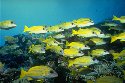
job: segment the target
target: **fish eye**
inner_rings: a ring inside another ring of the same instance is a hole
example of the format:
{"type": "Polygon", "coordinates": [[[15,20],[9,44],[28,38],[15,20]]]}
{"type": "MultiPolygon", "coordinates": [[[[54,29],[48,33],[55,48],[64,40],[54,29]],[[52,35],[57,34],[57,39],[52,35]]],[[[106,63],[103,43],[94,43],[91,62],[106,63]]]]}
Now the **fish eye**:
{"type": "Polygon", "coordinates": [[[54,71],[52,70],[50,70],[50,73],[54,73],[54,71]]]}
{"type": "Polygon", "coordinates": [[[62,27],[59,27],[60,30],[62,27]]]}
{"type": "Polygon", "coordinates": [[[87,45],[84,46],[87,47],[87,45]]]}
{"type": "Polygon", "coordinates": [[[13,24],[13,21],[10,22],[13,24]]]}
{"type": "Polygon", "coordinates": [[[100,34],[103,34],[103,32],[100,32],[100,34]]]}
{"type": "Polygon", "coordinates": [[[74,23],[72,23],[70,24],[74,25],[74,23]]]}
{"type": "Polygon", "coordinates": [[[60,49],[60,53],[63,53],[62,49],[61,51],[60,49]]]}
{"type": "Polygon", "coordinates": [[[95,34],[95,32],[93,32],[91,33],[95,34]]]}
{"type": "Polygon", "coordinates": [[[103,52],[108,52],[106,50],[103,52]]]}

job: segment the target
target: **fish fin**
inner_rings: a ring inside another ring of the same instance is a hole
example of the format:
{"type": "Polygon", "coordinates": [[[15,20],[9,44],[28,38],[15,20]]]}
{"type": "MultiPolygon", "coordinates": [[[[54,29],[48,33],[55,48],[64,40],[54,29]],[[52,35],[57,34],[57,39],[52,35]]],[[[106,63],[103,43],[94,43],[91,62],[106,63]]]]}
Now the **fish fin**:
{"type": "Polygon", "coordinates": [[[41,37],[42,38],[37,39],[41,42],[43,42],[45,39],[41,37]]]}
{"type": "Polygon", "coordinates": [[[120,57],[120,54],[118,53],[112,53],[114,59],[116,59],[120,57]]]}
{"type": "Polygon", "coordinates": [[[24,31],[22,32],[25,32],[29,30],[28,26],[25,25],[24,27],[24,31]]]}
{"type": "Polygon", "coordinates": [[[88,42],[90,41],[85,41],[84,43],[85,45],[90,43],[88,42]]]}
{"type": "Polygon", "coordinates": [[[113,19],[111,20],[119,20],[119,18],[114,15],[113,14],[113,19]]]}
{"type": "Polygon", "coordinates": [[[91,52],[89,50],[88,52],[88,56],[91,56],[91,52]]]}
{"type": "Polygon", "coordinates": [[[87,68],[87,66],[85,66],[83,67],[87,68]]]}
{"type": "Polygon", "coordinates": [[[25,77],[27,72],[22,68],[21,69],[21,73],[20,78],[21,78],[25,77]]]}
{"type": "Polygon", "coordinates": [[[30,77],[27,78],[28,81],[32,80],[34,80],[30,77]]]}
{"type": "Polygon", "coordinates": [[[32,48],[34,45],[33,43],[29,48],[29,52],[28,53],[32,52],[32,48]]]}
{"type": "Polygon", "coordinates": [[[111,42],[109,43],[111,43],[117,40],[117,37],[116,36],[112,36],[111,38],[111,42]]]}
{"type": "Polygon", "coordinates": [[[111,54],[116,52],[113,50],[109,50],[110,55],[111,54]]]}
{"type": "Polygon", "coordinates": [[[51,49],[49,47],[51,46],[47,44],[46,46],[46,50],[51,49]]]}
{"type": "Polygon", "coordinates": [[[73,30],[72,31],[72,35],[77,34],[77,31],[73,30]]]}
{"type": "Polygon", "coordinates": [[[45,82],[44,81],[44,79],[38,79],[40,80],[36,80],[39,81],[41,83],[45,82]]]}
{"type": "Polygon", "coordinates": [[[69,60],[69,62],[68,67],[69,67],[73,66],[74,62],[73,64],[74,61],[69,60]]]}
{"type": "Polygon", "coordinates": [[[70,45],[69,44],[68,40],[67,42],[66,40],[66,46],[70,45]]]}

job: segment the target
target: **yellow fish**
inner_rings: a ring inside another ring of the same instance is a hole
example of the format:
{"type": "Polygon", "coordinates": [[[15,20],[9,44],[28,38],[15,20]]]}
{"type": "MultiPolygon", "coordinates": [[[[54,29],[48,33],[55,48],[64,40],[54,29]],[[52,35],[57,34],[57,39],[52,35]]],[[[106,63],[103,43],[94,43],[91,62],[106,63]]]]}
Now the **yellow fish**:
{"type": "Polygon", "coordinates": [[[91,30],[95,33],[96,33],[97,36],[101,38],[104,38],[105,36],[105,35],[100,29],[95,27],[88,28],[91,30]]]}
{"type": "Polygon", "coordinates": [[[48,45],[47,43],[46,50],[49,50],[58,54],[63,55],[64,54],[63,50],[60,46],[56,45],[48,45]]]}
{"type": "Polygon", "coordinates": [[[47,31],[50,32],[55,32],[55,33],[64,31],[65,30],[61,27],[59,26],[61,25],[54,25],[56,26],[51,26],[47,28],[47,31]]]}
{"type": "Polygon", "coordinates": [[[27,78],[32,80],[33,79],[37,79],[37,80],[41,79],[52,78],[59,76],[58,75],[53,69],[47,66],[41,65],[42,66],[37,66],[31,67],[28,71],[24,71],[24,69],[21,69],[21,73],[20,78],[22,78],[27,77],[27,78]]]}
{"type": "Polygon", "coordinates": [[[51,37],[49,38],[48,38],[42,41],[43,42],[49,45],[56,45],[63,44],[59,42],[55,39],[51,37]]]}
{"type": "Polygon", "coordinates": [[[85,21],[91,21],[91,19],[89,18],[80,18],[76,20],[73,20],[73,22],[85,21]]]}
{"type": "Polygon", "coordinates": [[[75,35],[83,37],[93,37],[97,36],[95,32],[87,28],[85,29],[79,29],[78,31],[74,30],[72,30],[72,35],[75,35]]]}
{"type": "Polygon", "coordinates": [[[19,41],[19,39],[12,36],[5,36],[5,41],[8,43],[13,44],[19,41]]]}
{"type": "Polygon", "coordinates": [[[29,26],[25,26],[24,28],[24,32],[28,32],[32,34],[32,33],[37,34],[43,33],[47,33],[47,31],[46,31],[44,26],[33,26],[29,28],[27,27],[29,26]]]}
{"type": "Polygon", "coordinates": [[[65,57],[74,58],[74,57],[83,56],[84,54],[85,53],[80,53],[78,49],[72,48],[68,48],[70,49],[64,49],[64,55],[65,57]]]}
{"type": "Polygon", "coordinates": [[[101,38],[91,38],[90,41],[91,41],[97,45],[102,45],[107,43],[101,38]]]}
{"type": "Polygon", "coordinates": [[[34,53],[45,53],[45,48],[41,45],[36,45],[32,44],[29,48],[29,52],[34,53]]]}
{"type": "Polygon", "coordinates": [[[118,59],[120,57],[125,56],[125,50],[123,50],[119,53],[110,53],[112,54],[114,59],[118,59]]]}
{"type": "Polygon", "coordinates": [[[62,29],[69,29],[77,26],[73,23],[71,22],[65,22],[61,24],[60,23],[60,27],[62,27],[62,29]]]}
{"type": "Polygon", "coordinates": [[[12,20],[8,20],[0,22],[0,29],[7,30],[14,28],[17,26],[12,20]]]}
{"type": "Polygon", "coordinates": [[[125,32],[119,34],[117,34],[111,37],[111,43],[116,41],[116,40],[120,39],[120,41],[125,41],[125,32]]]}
{"type": "Polygon", "coordinates": [[[83,50],[90,49],[90,47],[81,42],[74,42],[68,43],[70,42],[66,41],[66,46],[70,46],[70,48],[75,48],[79,50],[83,50]]]}
{"type": "Polygon", "coordinates": [[[97,57],[109,54],[109,52],[103,49],[96,49],[91,51],[91,54],[93,57],[97,57]]]}
{"type": "Polygon", "coordinates": [[[122,16],[119,18],[115,16],[114,15],[112,20],[117,20],[121,22],[119,23],[125,23],[125,16],[122,16]]]}
{"type": "Polygon", "coordinates": [[[115,64],[119,67],[123,67],[125,64],[125,56],[123,59],[123,57],[120,59],[116,59],[117,63],[115,64]]]}
{"type": "Polygon", "coordinates": [[[53,38],[60,39],[65,38],[65,35],[63,34],[57,34],[53,36],[53,38]]]}
{"type": "Polygon", "coordinates": [[[98,61],[96,60],[94,61],[92,57],[88,56],[81,56],[83,57],[79,57],[73,60],[69,60],[68,62],[68,64],[69,62],[68,67],[70,67],[74,65],[78,67],[79,66],[81,66],[86,67],[92,64],[98,63],[98,61]]]}
{"type": "Polygon", "coordinates": [[[87,80],[87,83],[123,83],[123,79],[119,78],[115,76],[100,76],[99,78],[95,79],[95,82],[91,80],[87,80]]]}
{"type": "Polygon", "coordinates": [[[78,27],[84,27],[94,25],[93,21],[91,19],[87,18],[81,18],[77,20],[73,20],[73,23],[78,27]]]}

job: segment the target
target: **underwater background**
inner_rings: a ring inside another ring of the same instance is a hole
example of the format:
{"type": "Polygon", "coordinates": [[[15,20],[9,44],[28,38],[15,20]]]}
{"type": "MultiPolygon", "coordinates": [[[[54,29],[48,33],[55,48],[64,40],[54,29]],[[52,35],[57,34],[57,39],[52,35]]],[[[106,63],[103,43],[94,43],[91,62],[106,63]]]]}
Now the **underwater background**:
{"type": "Polygon", "coordinates": [[[125,4],[125,0],[0,0],[0,83],[125,83],[125,10],[124,12],[125,4]],[[10,24],[14,27],[6,26],[10,24]],[[13,24],[17,24],[16,28],[13,24]]]}
{"type": "Polygon", "coordinates": [[[125,5],[125,1],[123,0],[19,0],[0,0],[0,21],[7,20],[13,20],[17,25],[18,26],[14,29],[8,30],[9,31],[5,30],[0,31],[0,45],[3,45],[4,43],[4,36],[12,36],[21,33],[22,35],[24,28],[25,25],[29,26],[36,25],[53,25],[58,24],[62,22],[65,22],[80,18],[82,17],[83,18],[87,17],[92,19],[93,20],[95,24],[101,22],[106,19],[110,18],[114,15],[119,16],[125,15],[125,10],[124,12],[125,5]]]}

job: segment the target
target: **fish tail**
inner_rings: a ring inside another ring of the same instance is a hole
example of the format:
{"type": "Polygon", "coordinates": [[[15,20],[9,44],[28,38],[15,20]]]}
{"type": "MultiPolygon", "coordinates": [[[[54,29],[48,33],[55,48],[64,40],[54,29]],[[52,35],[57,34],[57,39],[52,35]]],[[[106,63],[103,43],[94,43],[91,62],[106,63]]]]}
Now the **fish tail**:
{"type": "Polygon", "coordinates": [[[69,61],[68,67],[74,66],[73,65],[73,61],[69,61]]]}
{"type": "Polygon", "coordinates": [[[113,19],[111,20],[119,20],[119,18],[114,15],[113,14],[113,19]]]}
{"type": "Polygon", "coordinates": [[[77,34],[77,31],[73,30],[72,31],[73,36],[75,34],[77,34]]]}
{"type": "Polygon", "coordinates": [[[50,49],[50,47],[47,43],[46,48],[46,50],[50,49]]]}
{"type": "Polygon", "coordinates": [[[67,42],[66,40],[66,46],[70,45],[69,44],[68,40],[67,42]]]}
{"type": "Polygon", "coordinates": [[[24,32],[25,32],[29,30],[28,26],[24,26],[24,32]]]}
{"type": "Polygon", "coordinates": [[[112,53],[112,54],[115,60],[116,59],[119,57],[119,53],[112,53]]]}
{"type": "Polygon", "coordinates": [[[20,78],[21,78],[25,77],[27,72],[22,68],[21,69],[21,73],[20,78]]]}
{"type": "Polygon", "coordinates": [[[117,40],[117,37],[116,36],[112,36],[111,39],[111,43],[117,40]]]}
{"type": "Polygon", "coordinates": [[[34,80],[32,78],[28,77],[27,80],[29,81],[34,80]]]}

